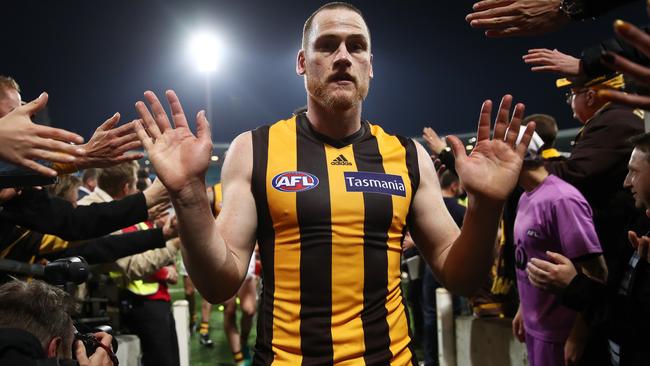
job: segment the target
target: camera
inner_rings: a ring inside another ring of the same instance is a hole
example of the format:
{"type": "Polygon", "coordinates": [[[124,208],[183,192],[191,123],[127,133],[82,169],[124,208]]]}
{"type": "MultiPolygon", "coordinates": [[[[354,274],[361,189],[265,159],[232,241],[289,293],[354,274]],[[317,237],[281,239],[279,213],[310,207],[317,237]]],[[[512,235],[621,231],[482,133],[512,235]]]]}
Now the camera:
{"type": "MultiPolygon", "coordinates": [[[[115,354],[118,348],[118,344],[116,338],[112,338],[112,349],[104,345],[95,337],[94,333],[101,332],[112,334],[112,328],[107,325],[94,327],[90,333],[81,333],[75,327],[74,339],[83,343],[88,358],[96,352],[98,348],[102,348],[106,351],[114,366],[118,366],[119,362],[115,354]]],[[[73,350],[72,354],[75,355],[75,345],[73,342],[73,350]]]]}

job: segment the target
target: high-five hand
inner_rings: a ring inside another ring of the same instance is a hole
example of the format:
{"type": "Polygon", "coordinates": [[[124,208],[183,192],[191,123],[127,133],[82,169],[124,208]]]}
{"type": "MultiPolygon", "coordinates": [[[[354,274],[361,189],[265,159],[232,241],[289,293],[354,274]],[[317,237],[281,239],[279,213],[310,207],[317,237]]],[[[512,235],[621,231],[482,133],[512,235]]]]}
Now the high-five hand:
{"type": "MultiPolygon", "coordinates": [[[[611,52],[608,52],[601,57],[601,61],[607,66],[631,77],[641,84],[648,86],[650,83],[650,68],[645,65],[631,61],[624,57],[611,52]]],[[[632,46],[638,50],[640,54],[650,58],[650,35],[644,31],[629,23],[619,20],[614,23],[614,29],[617,35],[632,46]]],[[[624,92],[607,89],[598,90],[598,95],[608,101],[619,103],[638,108],[646,109],[650,109],[650,97],[646,95],[629,94],[624,92]]]]}
{"type": "Polygon", "coordinates": [[[172,195],[180,194],[183,190],[197,183],[204,184],[205,174],[208,168],[212,149],[211,133],[209,124],[205,116],[205,112],[201,111],[197,114],[196,121],[197,127],[195,136],[190,129],[179,99],[173,91],[169,90],[165,93],[171,109],[174,126],[172,126],[162,105],[153,92],[147,91],[144,95],[151,109],[151,113],[142,101],[136,102],[136,109],[142,121],[136,122],[136,132],[149,156],[159,178],[172,195]]]}
{"type": "Polygon", "coordinates": [[[506,94],[502,99],[496,119],[493,136],[490,140],[490,122],[492,107],[492,103],[489,99],[483,103],[480,115],[477,136],[477,144],[469,156],[466,155],[465,145],[455,136],[447,136],[456,160],[456,169],[463,185],[468,194],[492,201],[505,201],[517,183],[526,150],[533,134],[535,127],[535,123],[529,123],[520,142],[516,144],[525,107],[520,103],[515,106],[512,118],[508,124],[510,109],[512,102],[512,96],[506,94]]]}

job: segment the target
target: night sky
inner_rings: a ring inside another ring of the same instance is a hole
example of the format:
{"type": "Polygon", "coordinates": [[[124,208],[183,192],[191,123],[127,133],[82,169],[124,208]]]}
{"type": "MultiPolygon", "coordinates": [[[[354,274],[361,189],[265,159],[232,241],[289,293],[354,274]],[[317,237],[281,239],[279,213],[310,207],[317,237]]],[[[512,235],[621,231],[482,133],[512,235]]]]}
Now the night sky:
{"type": "MultiPolygon", "coordinates": [[[[210,77],[213,138],[214,142],[228,142],[241,132],[285,118],[296,108],[307,103],[302,78],[295,75],[295,60],[304,20],[324,1],[257,0],[227,1],[142,1],[4,1],[0,28],[2,47],[0,73],[12,76],[21,84],[23,100],[31,100],[44,90],[50,93],[49,113],[54,125],[77,132],[88,138],[97,126],[116,111],[122,113],[122,122],[135,118],[134,104],[147,88],[161,94],[168,88],[176,89],[193,123],[195,113],[206,106],[205,76],[194,69],[187,55],[187,40],[196,29],[210,28],[219,33],[225,45],[224,56],[219,69],[210,77]]],[[[528,113],[547,113],[555,115],[562,129],[577,127],[563,96],[554,86],[555,75],[531,73],[521,58],[527,49],[537,47],[555,48],[576,56],[584,46],[612,36],[612,23],[617,17],[638,24],[646,24],[645,2],[638,2],[614,11],[596,21],[574,24],[548,36],[510,39],[487,39],[480,30],[471,29],[464,20],[472,1],[358,1],[352,2],[364,12],[372,34],[375,76],[364,109],[364,118],[380,124],[389,132],[418,137],[423,126],[429,125],[443,134],[474,131],[481,102],[487,98],[498,99],[506,92],[527,105],[528,113]]]]}

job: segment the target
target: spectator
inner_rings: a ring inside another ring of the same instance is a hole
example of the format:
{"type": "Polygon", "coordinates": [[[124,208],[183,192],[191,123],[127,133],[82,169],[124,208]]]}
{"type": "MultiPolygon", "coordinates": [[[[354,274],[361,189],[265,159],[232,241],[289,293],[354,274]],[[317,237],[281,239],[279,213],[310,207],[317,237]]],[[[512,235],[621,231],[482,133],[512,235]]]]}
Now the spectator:
{"type": "Polygon", "coordinates": [[[63,130],[34,124],[30,117],[45,107],[48,97],[46,93],[41,94],[37,99],[22,106],[20,104],[19,88],[13,79],[0,76],[0,159],[25,168],[32,169],[44,175],[53,176],[57,175],[57,171],[34,160],[44,160],[56,163],[72,163],[86,152],[83,149],[70,143],[83,143],[83,138],[76,134],[63,130]]]}
{"type": "Polygon", "coordinates": [[[65,199],[69,202],[75,207],[77,206],[78,194],[82,185],[81,180],[77,177],[73,175],[62,175],[58,180],[55,185],[48,186],[48,191],[51,195],[65,199]]]}
{"type": "MultiPolygon", "coordinates": [[[[89,264],[109,263],[126,256],[165,246],[165,238],[175,237],[175,230],[169,226],[157,229],[112,236],[106,236],[73,242],[65,240],[55,235],[45,234],[15,225],[8,221],[0,221],[0,249],[0,258],[4,258],[31,263],[42,259],[53,260],[59,258],[73,256],[83,256],[89,264]]],[[[64,174],[55,185],[49,186],[47,190],[60,197],[76,205],[76,195],[79,178],[64,174]]],[[[98,211],[93,209],[88,215],[94,215],[93,211],[98,211]]],[[[2,280],[6,280],[7,276],[2,276],[2,280]]]]}
{"type": "MultiPolygon", "coordinates": [[[[105,349],[100,347],[88,358],[82,342],[73,340],[75,331],[72,321],[71,316],[75,309],[75,301],[63,291],[38,280],[33,280],[29,282],[15,280],[0,286],[0,364],[7,366],[42,365],[73,365],[72,353],[74,341],[75,355],[80,366],[91,365],[112,365],[112,361],[105,349]]],[[[105,333],[94,333],[98,340],[110,350],[112,337],[105,333]]]]}
{"type": "Polygon", "coordinates": [[[109,166],[125,161],[135,160],[143,157],[142,153],[137,153],[125,155],[127,151],[142,147],[133,130],[133,123],[129,123],[119,127],[115,127],[119,121],[120,115],[116,113],[97,128],[90,140],[86,144],[79,146],[73,146],[65,143],[70,142],[82,143],[83,139],[77,135],[61,130],[33,124],[29,118],[46,106],[48,96],[44,92],[39,98],[23,107],[20,106],[20,89],[16,81],[8,77],[0,76],[0,118],[7,117],[4,122],[0,121],[0,135],[6,139],[5,144],[0,144],[0,157],[7,161],[36,171],[42,174],[53,176],[57,173],[69,173],[80,169],[109,166]],[[32,160],[41,159],[58,163],[48,167],[32,160]],[[2,152],[3,147],[8,150],[2,152]]]}
{"type": "Polygon", "coordinates": [[[638,111],[618,104],[610,103],[597,95],[600,90],[617,90],[625,88],[622,75],[609,75],[594,79],[558,80],[559,84],[567,83],[571,88],[567,95],[567,101],[571,106],[574,116],[584,127],[576,137],[574,147],[569,158],[562,161],[545,161],[548,172],[575,186],[587,200],[592,207],[594,224],[608,264],[612,263],[618,254],[618,243],[625,240],[624,232],[628,221],[637,215],[633,207],[631,196],[622,186],[626,173],[625,164],[629,158],[632,149],[627,142],[628,138],[643,132],[643,122],[638,111]]]}
{"type": "MultiPolygon", "coordinates": [[[[102,169],[98,179],[98,185],[94,192],[78,201],[79,206],[83,206],[100,203],[106,203],[122,199],[136,193],[135,187],[137,163],[133,162],[126,162],[113,167],[102,169]]],[[[110,267],[111,270],[119,270],[129,280],[139,280],[152,275],[161,268],[170,263],[173,262],[178,250],[177,244],[168,241],[166,247],[149,251],[124,258],[118,260],[115,265],[110,267]]]]}
{"type": "MultiPolygon", "coordinates": [[[[609,358],[614,366],[639,365],[650,365],[650,353],[646,340],[647,331],[650,327],[650,252],[649,248],[650,240],[647,236],[648,222],[642,231],[647,233],[640,237],[633,231],[629,231],[629,239],[635,251],[615,266],[607,285],[595,281],[576,270],[572,262],[565,257],[557,254],[549,254],[549,261],[533,258],[527,266],[528,277],[533,284],[543,290],[552,291],[559,291],[563,304],[582,313],[589,324],[593,327],[604,331],[608,340],[609,358]]],[[[650,133],[634,137],[631,141],[634,147],[628,166],[629,171],[623,184],[634,193],[636,207],[646,209],[646,215],[650,214],[650,150],[650,133]]]]}
{"type": "MultiPolygon", "coordinates": [[[[110,275],[126,290],[121,300],[129,304],[128,311],[123,314],[124,324],[140,338],[143,355],[142,361],[144,366],[157,365],[163,366],[167,365],[174,366],[179,364],[179,355],[175,324],[170,305],[171,298],[167,289],[167,284],[177,283],[178,275],[174,263],[180,243],[176,240],[168,242],[166,247],[145,252],[117,260],[111,269],[120,271],[110,275]]],[[[137,172],[137,162],[126,162],[115,166],[102,169],[98,178],[98,185],[94,192],[79,201],[80,205],[117,200],[136,192],[137,172]]],[[[140,230],[148,230],[152,227],[152,222],[143,222],[120,231],[129,232],[140,230]]]]}
{"type": "Polygon", "coordinates": [[[580,359],[587,331],[586,325],[580,318],[576,318],[576,313],[562,306],[554,295],[540,291],[529,282],[525,269],[529,258],[545,258],[548,251],[563,253],[576,263],[589,275],[603,282],[606,280],[606,268],[601,255],[602,251],[591,218],[591,209],[585,199],[574,187],[555,176],[549,175],[538,153],[543,142],[536,134],[529,147],[520,176],[519,184],[525,191],[520,199],[514,229],[514,237],[516,245],[516,256],[517,278],[520,300],[519,309],[513,321],[513,333],[521,341],[526,341],[530,366],[558,366],[575,363],[580,359]]]}
{"type": "Polygon", "coordinates": [[[93,192],[97,185],[98,170],[94,168],[84,169],[82,175],[82,183],[78,191],[78,200],[89,194],[93,192]]]}

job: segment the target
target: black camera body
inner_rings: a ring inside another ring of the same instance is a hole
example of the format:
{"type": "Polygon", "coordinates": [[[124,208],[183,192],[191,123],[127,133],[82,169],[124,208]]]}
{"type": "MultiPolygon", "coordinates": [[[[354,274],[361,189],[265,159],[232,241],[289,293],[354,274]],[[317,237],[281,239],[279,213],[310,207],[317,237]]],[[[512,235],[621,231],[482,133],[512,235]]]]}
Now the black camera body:
{"type": "MultiPolygon", "coordinates": [[[[109,334],[113,334],[112,326],[107,325],[101,325],[103,326],[98,326],[92,329],[90,333],[81,333],[75,329],[74,339],[82,342],[86,351],[86,356],[90,358],[97,350],[99,348],[105,348],[97,339],[93,333],[100,332],[104,332],[109,334]]],[[[119,362],[115,354],[118,348],[118,344],[117,339],[113,336],[111,347],[112,351],[107,349],[107,353],[113,362],[114,366],[118,366],[119,362]]],[[[72,354],[75,355],[75,346],[73,342],[73,350],[72,354]]]]}

